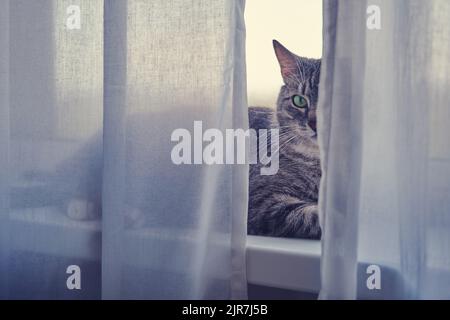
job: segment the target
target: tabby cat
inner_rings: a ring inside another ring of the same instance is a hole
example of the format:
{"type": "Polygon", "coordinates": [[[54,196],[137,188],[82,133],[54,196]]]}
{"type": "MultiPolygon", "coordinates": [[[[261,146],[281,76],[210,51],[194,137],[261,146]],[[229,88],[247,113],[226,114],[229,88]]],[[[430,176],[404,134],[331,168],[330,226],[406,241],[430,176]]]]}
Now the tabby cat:
{"type": "Polygon", "coordinates": [[[321,174],[319,151],[317,143],[316,122],[316,116],[321,60],[300,57],[292,53],[274,39],[273,44],[276,56],[280,65],[284,84],[281,88],[277,102],[276,110],[263,107],[249,107],[250,127],[258,132],[262,129],[279,129],[279,172],[274,175],[260,175],[261,164],[250,165],[250,191],[248,225],[248,234],[281,237],[320,239],[321,233],[318,216],[318,193],[321,174]]]}

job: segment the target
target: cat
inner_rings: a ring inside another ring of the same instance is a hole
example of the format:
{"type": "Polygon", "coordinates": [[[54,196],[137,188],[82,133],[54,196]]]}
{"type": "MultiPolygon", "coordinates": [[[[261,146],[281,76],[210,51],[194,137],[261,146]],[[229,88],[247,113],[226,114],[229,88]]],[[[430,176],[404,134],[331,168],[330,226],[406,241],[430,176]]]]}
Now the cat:
{"type": "Polygon", "coordinates": [[[249,127],[254,130],[279,128],[279,172],[272,176],[260,174],[261,164],[250,165],[248,220],[248,234],[281,237],[315,239],[320,239],[321,235],[318,214],[318,194],[321,175],[319,148],[317,142],[316,113],[317,109],[321,60],[300,57],[292,53],[277,41],[273,40],[274,51],[280,66],[284,84],[281,88],[278,97],[276,110],[264,107],[249,107],[249,127]]]}

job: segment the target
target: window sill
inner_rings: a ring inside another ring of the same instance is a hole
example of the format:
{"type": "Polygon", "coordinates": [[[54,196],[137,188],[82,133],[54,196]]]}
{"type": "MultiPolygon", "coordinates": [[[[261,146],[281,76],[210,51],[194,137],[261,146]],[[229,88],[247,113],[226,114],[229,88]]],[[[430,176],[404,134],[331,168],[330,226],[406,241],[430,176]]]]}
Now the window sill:
{"type": "MultiPolygon", "coordinates": [[[[321,248],[320,241],[253,236],[249,236],[247,240],[247,278],[249,284],[313,293],[318,293],[320,288],[320,264],[321,248]]],[[[73,221],[69,219],[55,208],[47,207],[45,208],[35,208],[16,211],[11,214],[13,218],[10,225],[11,232],[21,234],[28,230],[34,234],[33,239],[42,239],[38,241],[31,241],[30,237],[14,237],[14,250],[30,250],[42,253],[82,258],[96,261],[100,255],[101,221],[73,221]],[[66,251],[60,252],[59,247],[54,245],[47,235],[51,233],[59,235],[66,240],[69,247],[65,247],[66,251]]],[[[142,231],[129,233],[127,240],[136,242],[147,241],[152,236],[142,231]]],[[[136,264],[148,263],[148,258],[144,261],[135,261],[136,264]]]]}
{"type": "Polygon", "coordinates": [[[247,242],[247,277],[248,283],[258,285],[291,290],[314,293],[318,293],[320,289],[320,268],[321,246],[320,241],[310,240],[277,238],[254,236],[249,236],[247,242]]]}

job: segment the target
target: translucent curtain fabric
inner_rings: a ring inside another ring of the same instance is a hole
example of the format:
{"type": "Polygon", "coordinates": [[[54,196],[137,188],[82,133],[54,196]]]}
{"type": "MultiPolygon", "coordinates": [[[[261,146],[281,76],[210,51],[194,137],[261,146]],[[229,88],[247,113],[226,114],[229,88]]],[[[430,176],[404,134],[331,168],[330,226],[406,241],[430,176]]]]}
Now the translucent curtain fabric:
{"type": "Polygon", "coordinates": [[[194,139],[194,121],[201,121],[204,129],[244,128],[248,125],[245,88],[243,1],[208,0],[194,1],[110,1],[105,3],[105,152],[103,214],[103,294],[107,298],[223,299],[245,297],[246,291],[244,254],[246,230],[247,165],[176,165],[171,158],[171,150],[175,144],[170,139],[176,129],[188,129],[194,139]],[[142,217],[142,225],[136,226],[136,217],[142,217]]]}
{"type": "Polygon", "coordinates": [[[86,199],[98,205],[100,200],[96,195],[100,192],[102,152],[101,134],[103,120],[102,93],[102,6],[101,2],[81,1],[77,2],[85,11],[83,27],[79,30],[66,29],[66,10],[72,1],[18,1],[1,1],[1,74],[0,137],[1,171],[0,211],[1,219],[0,266],[0,298],[17,299],[55,299],[100,298],[100,284],[101,224],[99,219],[84,221],[69,219],[67,213],[70,200],[86,199]],[[82,290],[68,290],[66,283],[68,277],[67,268],[73,265],[80,266],[82,273],[82,290]]]}
{"type": "Polygon", "coordinates": [[[322,266],[322,285],[321,298],[328,299],[380,298],[419,299],[450,298],[450,197],[450,146],[448,140],[450,132],[449,92],[450,80],[450,32],[448,26],[450,19],[450,2],[442,0],[425,1],[411,0],[387,1],[346,1],[324,0],[324,62],[321,82],[320,131],[324,176],[321,187],[320,206],[324,230],[322,266]],[[381,14],[381,30],[366,28],[367,8],[370,4],[378,6],[381,14]],[[380,287],[373,287],[374,279],[369,279],[377,267],[380,271],[380,287]]]}
{"type": "Polygon", "coordinates": [[[193,1],[45,0],[40,1],[0,0],[0,27],[0,299],[87,299],[112,298],[159,299],[200,298],[221,299],[246,297],[245,256],[247,189],[247,165],[176,165],[171,161],[172,130],[185,128],[193,134],[194,120],[201,121],[204,129],[246,128],[248,124],[245,82],[245,30],[243,18],[244,1],[208,0],[193,1]],[[68,290],[69,266],[78,266],[81,271],[81,290],[68,290]],[[79,6],[81,15],[81,28],[68,28],[67,20],[74,12],[70,5],[79,6]],[[80,218],[84,211],[89,217],[80,218]]]}
{"type": "Polygon", "coordinates": [[[7,214],[9,205],[8,202],[8,168],[4,165],[8,163],[8,149],[2,146],[8,146],[9,142],[9,108],[7,107],[9,103],[9,1],[3,0],[0,3],[3,9],[0,12],[0,44],[4,50],[0,50],[0,144],[1,148],[0,169],[0,253],[0,283],[3,284],[0,288],[0,296],[5,298],[7,287],[7,279],[6,270],[9,247],[9,234],[4,226],[8,220],[7,214]]]}

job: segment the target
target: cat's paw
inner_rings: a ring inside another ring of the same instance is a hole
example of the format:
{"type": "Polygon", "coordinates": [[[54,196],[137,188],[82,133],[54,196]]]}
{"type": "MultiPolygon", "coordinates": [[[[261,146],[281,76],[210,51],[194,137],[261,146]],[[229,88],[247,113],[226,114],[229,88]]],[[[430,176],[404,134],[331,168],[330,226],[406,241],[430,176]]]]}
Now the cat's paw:
{"type": "Polygon", "coordinates": [[[304,213],[303,222],[303,236],[309,239],[321,240],[322,230],[319,221],[318,207],[315,203],[314,205],[308,206],[303,209],[303,215],[304,213]]]}
{"type": "Polygon", "coordinates": [[[142,228],[145,226],[146,222],[146,218],[144,213],[138,208],[130,206],[127,206],[124,214],[125,228],[130,229],[137,229],[142,228]]]}
{"type": "Polygon", "coordinates": [[[73,199],[68,202],[67,208],[67,216],[74,220],[93,220],[99,217],[99,208],[95,203],[88,200],[82,199],[73,199]]]}
{"type": "Polygon", "coordinates": [[[301,205],[293,210],[286,218],[285,222],[286,224],[284,229],[288,231],[287,236],[289,237],[320,240],[322,233],[319,221],[318,209],[317,204],[312,204],[310,205],[301,205]]]}

